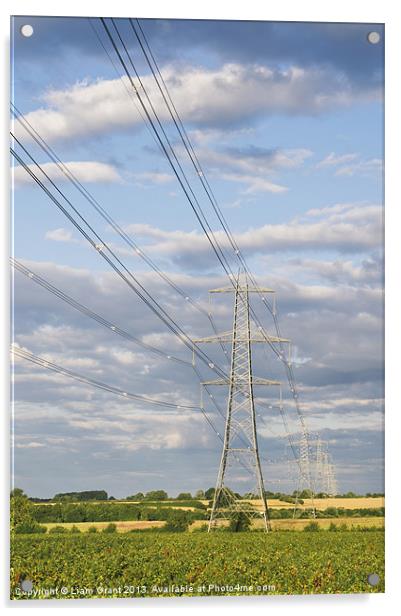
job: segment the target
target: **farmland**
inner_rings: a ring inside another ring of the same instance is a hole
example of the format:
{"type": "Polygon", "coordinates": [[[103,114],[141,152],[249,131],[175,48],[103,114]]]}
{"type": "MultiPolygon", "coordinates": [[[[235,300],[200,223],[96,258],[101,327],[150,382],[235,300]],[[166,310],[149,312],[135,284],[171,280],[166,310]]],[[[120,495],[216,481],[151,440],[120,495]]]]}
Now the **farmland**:
{"type": "MultiPolygon", "coordinates": [[[[384,507],[384,497],[367,497],[345,498],[339,498],[333,497],[331,498],[315,498],[312,502],[312,499],[304,499],[302,503],[297,504],[297,509],[307,509],[313,506],[318,510],[323,510],[329,507],[352,509],[358,509],[377,508],[384,507]]],[[[281,508],[285,507],[290,508],[294,508],[293,504],[284,502],[277,499],[269,499],[268,502],[270,508],[281,508]]],[[[261,502],[256,500],[252,502],[256,504],[261,502]]]]}
{"type": "MultiPolygon", "coordinates": [[[[176,501],[144,502],[111,501],[113,502],[87,502],[35,504],[30,506],[33,519],[49,529],[57,525],[69,528],[74,524],[81,530],[86,530],[89,526],[94,525],[101,529],[109,522],[115,523],[118,531],[148,528],[152,526],[164,526],[167,521],[175,516],[185,516],[190,530],[207,522],[210,514],[210,501],[192,501],[190,506],[176,501]]],[[[316,518],[321,526],[325,527],[334,519],[339,519],[348,525],[357,526],[372,525],[382,527],[384,519],[384,498],[338,499],[326,498],[316,501],[316,518]]],[[[274,529],[287,528],[302,529],[304,524],[312,515],[310,503],[305,501],[294,508],[294,504],[279,500],[272,500],[269,504],[271,521],[274,529]]],[[[256,510],[260,505],[255,499],[252,503],[256,510]]],[[[257,526],[257,520],[252,524],[257,526]]]]}
{"type": "MultiPolygon", "coordinates": [[[[384,497],[363,497],[347,498],[335,497],[325,498],[303,499],[303,503],[297,502],[297,509],[307,509],[313,506],[318,510],[323,510],[329,507],[333,507],[351,509],[374,508],[384,507],[384,497]]],[[[191,506],[185,501],[179,501],[175,500],[153,501],[146,502],[135,500],[91,501],[90,502],[94,504],[106,504],[112,506],[121,504],[136,505],[145,504],[149,507],[156,506],[170,507],[191,510],[195,509],[194,503],[208,508],[210,501],[202,499],[194,501],[191,506]]],[[[295,504],[274,498],[269,498],[268,501],[269,508],[293,508],[295,504]]],[[[43,507],[47,506],[51,507],[57,505],[57,502],[48,502],[34,505],[43,507]]],[[[261,501],[257,500],[250,501],[257,506],[261,506],[261,501]]]]}
{"type": "Polygon", "coordinates": [[[384,591],[384,539],[382,531],[341,530],[309,533],[278,531],[268,534],[253,532],[237,533],[217,532],[210,534],[197,532],[187,533],[170,533],[157,531],[111,534],[25,535],[15,536],[12,543],[12,564],[11,597],[19,599],[30,598],[21,593],[20,584],[25,577],[31,580],[35,591],[31,598],[127,597],[189,595],[349,593],[384,591]],[[368,586],[367,577],[372,571],[381,577],[378,586],[368,586]]]}
{"type": "MultiPolygon", "coordinates": [[[[355,528],[361,528],[373,527],[380,529],[384,527],[384,518],[380,517],[349,517],[345,518],[322,518],[315,520],[320,529],[327,529],[332,524],[340,527],[355,528]]],[[[150,520],[138,521],[115,521],[116,532],[124,533],[135,530],[148,530],[152,528],[162,528],[167,522],[150,520]]],[[[74,523],[70,522],[54,523],[43,524],[49,532],[54,528],[64,527],[68,532],[72,529],[77,529],[82,532],[86,532],[91,528],[95,528],[99,531],[105,530],[109,522],[80,522],[74,523]]],[[[275,519],[271,521],[272,530],[303,530],[310,523],[310,519],[275,519]]],[[[207,522],[207,520],[196,520],[189,525],[190,532],[203,527],[207,522]]],[[[263,523],[261,520],[254,520],[252,527],[257,529],[261,527],[263,523]]],[[[221,526],[226,526],[228,522],[221,521],[221,526]]]]}
{"type": "MultiPolygon", "coordinates": [[[[312,519],[311,503],[306,499],[296,507],[284,499],[273,499],[269,502],[272,533],[260,532],[262,520],[256,519],[239,533],[237,527],[228,527],[228,521],[221,520],[213,533],[205,533],[210,512],[210,501],[190,499],[88,501],[74,499],[66,502],[33,503],[19,490],[11,498],[12,535],[11,540],[11,597],[15,599],[117,597],[133,598],[143,596],[230,594],[287,594],[377,592],[383,591],[384,533],[384,498],[327,498],[315,500],[316,517],[312,519]],[[367,577],[372,572],[381,576],[378,586],[368,586],[367,577]],[[24,579],[33,590],[31,594],[24,589],[24,579]]],[[[259,503],[254,499],[255,510],[259,503]]]]}

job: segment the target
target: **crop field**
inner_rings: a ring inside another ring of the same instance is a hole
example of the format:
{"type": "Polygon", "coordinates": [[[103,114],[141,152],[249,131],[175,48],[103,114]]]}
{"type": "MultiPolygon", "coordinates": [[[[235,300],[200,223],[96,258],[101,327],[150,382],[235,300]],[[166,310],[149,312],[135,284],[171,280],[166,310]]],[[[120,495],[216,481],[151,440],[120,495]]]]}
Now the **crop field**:
{"type": "MultiPolygon", "coordinates": [[[[159,528],[165,526],[165,521],[152,521],[148,520],[140,521],[134,520],[132,521],[117,521],[113,522],[116,526],[117,532],[128,532],[134,530],[140,530],[154,528],[159,528]]],[[[108,526],[109,522],[78,522],[74,523],[70,522],[65,522],[61,523],[50,523],[42,524],[50,531],[52,528],[61,526],[70,531],[72,527],[76,527],[82,532],[87,532],[89,528],[94,527],[100,531],[108,526]]]]}
{"type": "MultiPolygon", "coordinates": [[[[369,527],[384,528],[384,517],[353,517],[351,518],[322,518],[315,520],[320,528],[327,529],[332,524],[338,526],[345,525],[352,528],[363,527],[369,527]]],[[[160,528],[166,525],[166,521],[139,521],[135,520],[131,521],[121,521],[117,520],[112,522],[116,525],[116,532],[125,533],[134,530],[140,530],[154,528],[160,528]]],[[[61,526],[69,530],[74,527],[78,528],[82,532],[87,532],[89,528],[94,527],[99,531],[101,531],[108,526],[109,522],[63,522],[61,523],[47,523],[43,524],[49,532],[52,528],[61,526]]],[[[309,519],[284,519],[282,520],[271,520],[272,530],[303,530],[312,521],[309,519]]],[[[192,531],[201,527],[207,524],[208,520],[196,520],[190,525],[189,530],[192,531]]],[[[258,528],[264,523],[258,519],[253,522],[253,527],[258,528]]],[[[221,526],[225,526],[223,520],[221,526]]]]}
{"type": "MultiPolygon", "coordinates": [[[[309,519],[275,519],[271,520],[271,524],[272,530],[284,530],[303,531],[312,521],[318,525],[319,529],[327,529],[332,525],[343,528],[344,524],[348,528],[371,528],[384,529],[384,517],[355,517],[349,518],[345,518],[320,518],[315,520],[309,519]]],[[[205,525],[208,521],[200,520],[191,523],[190,530],[194,530],[205,525]]],[[[252,524],[252,528],[263,528],[263,520],[255,519],[252,524]]],[[[228,521],[220,520],[219,525],[224,526],[228,526],[228,521]]]]}
{"type": "MultiPolygon", "coordinates": [[[[370,497],[338,498],[332,497],[330,498],[314,499],[313,503],[316,509],[323,510],[329,507],[333,507],[349,509],[374,508],[385,507],[385,497],[370,497]]],[[[187,510],[195,510],[194,506],[186,504],[185,501],[168,500],[158,501],[137,501],[115,500],[113,501],[89,501],[93,504],[98,504],[111,506],[124,504],[125,505],[142,505],[150,508],[155,507],[166,507],[187,510]]],[[[268,499],[269,508],[293,508],[294,504],[284,501],[276,499],[268,499]]],[[[312,507],[312,499],[304,499],[303,504],[297,503],[297,509],[308,509],[312,507]]],[[[36,506],[45,506],[54,507],[58,502],[44,502],[40,503],[32,503],[36,506]]],[[[207,507],[209,506],[209,500],[199,499],[197,502],[207,507]]],[[[252,503],[256,506],[261,506],[261,502],[253,499],[252,503]]]]}
{"type": "MultiPolygon", "coordinates": [[[[297,508],[301,510],[304,509],[310,509],[313,505],[318,510],[323,510],[329,507],[332,507],[348,509],[363,509],[384,507],[385,503],[384,497],[358,497],[354,498],[330,498],[314,499],[313,501],[310,499],[303,499],[303,503],[298,503],[297,508]]],[[[293,508],[294,504],[276,499],[268,499],[268,504],[270,508],[293,508]]],[[[257,500],[251,501],[256,507],[261,506],[261,501],[257,500]]],[[[207,505],[208,501],[201,501],[203,503],[207,505]]]]}
{"type": "Polygon", "coordinates": [[[384,536],[382,531],[339,530],[335,532],[275,532],[267,534],[255,532],[235,533],[216,532],[212,534],[196,533],[139,532],[122,534],[32,535],[15,536],[12,543],[11,598],[16,599],[117,597],[130,598],[149,596],[234,595],[249,594],[301,594],[384,592],[384,536]],[[366,576],[374,572],[381,578],[377,586],[369,586],[366,576]],[[22,593],[20,585],[25,578],[32,582],[32,588],[22,593]]]}

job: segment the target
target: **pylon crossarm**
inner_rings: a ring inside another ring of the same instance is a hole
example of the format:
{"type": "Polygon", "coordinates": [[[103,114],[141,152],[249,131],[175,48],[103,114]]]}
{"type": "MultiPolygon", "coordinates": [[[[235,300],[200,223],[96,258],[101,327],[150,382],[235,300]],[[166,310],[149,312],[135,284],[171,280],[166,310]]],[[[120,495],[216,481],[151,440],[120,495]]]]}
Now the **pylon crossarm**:
{"type": "MultiPolygon", "coordinates": [[[[258,385],[273,386],[277,386],[281,385],[281,382],[275,380],[258,378],[253,376],[252,383],[254,386],[258,385]]],[[[228,379],[218,379],[207,381],[202,382],[201,385],[210,386],[221,386],[225,385],[226,386],[232,384],[232,379],[226,378],[228,379]]],[[[239,384],[239,380],[237,380],[237,384],[239,384]]]]}
{"type": "Polygon", "coordinates": [[[209,293],[231,293],[235,292],[244,293],[276,293],[273,289],[262,287],[251,287],[247,286],[226,287],[222,288],[218,288],[209,290],[209,293]]]}
{"type": "MultiPolygon", "coordinates": [[[[243,337],[239,336],[236,338],[236,342],[251,343],[276,343],[280,342],[285,343],[291,343],[290,339],[283,338],[267,334],[265,336],[261,335],[253,335],[249,337],[243,337]]],[[[218,342],[227,343],[232,343],[233,332],[228,332],[224,333],[202,338],[194,339],[191,341],[196,344],[201,343],[214,343],[218,342]]]]}

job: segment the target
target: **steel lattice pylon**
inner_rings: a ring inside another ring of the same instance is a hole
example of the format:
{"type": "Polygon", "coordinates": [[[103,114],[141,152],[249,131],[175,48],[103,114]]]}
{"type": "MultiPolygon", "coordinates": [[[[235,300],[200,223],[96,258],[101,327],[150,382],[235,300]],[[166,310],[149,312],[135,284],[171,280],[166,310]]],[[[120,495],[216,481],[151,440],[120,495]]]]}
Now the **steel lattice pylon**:
{"type": "MultiPolygon", "coordinates": [[[[209,531],[216,527],[219,519],[231,519],[242,513],[249,519],[262,518],[266,532],[270,529],[268,509],[259,455],[256,425],[254,395],[253,390],[256,385],[280,385],[279,381],[253,377],[251,343],[266,343],[266,336],[252,333],[249,310],[249,292],[274,293],[271,289],[250,287],[246,275],[239,273],[234,287],[214,290],[210,293],[234,293],[233,331],[196,340],[203,343],[221,342],[231,343],[231,364],[229,378],[205,382],[204,385],[228,385],[228,398],[223,448],[208,529],[209,531]],[[260,499],[261,507],[256,507],[250,501],[238,499],[229,487],[230,480],[238,480],[238,472],[245,468],[250,475],[252,480],[250,492],[260,499]]],[[[290,342],[286,339],[268,335],[270,342],[290,342]]]]}
{"type": "Polygon", "coordinates": [[[295,447],[298,454],[297,459],[299,465],[302,470],[301,477],[309,477],[309,486],[315,495],[321,492],[331,496],[335,496],[337,492],[337,485],[335,468],[330,455],[328,441],[322,440],[317,433],[308,434],[308,440],[302,433],[297,440],[292,440],[292,446],[295,447]]]}

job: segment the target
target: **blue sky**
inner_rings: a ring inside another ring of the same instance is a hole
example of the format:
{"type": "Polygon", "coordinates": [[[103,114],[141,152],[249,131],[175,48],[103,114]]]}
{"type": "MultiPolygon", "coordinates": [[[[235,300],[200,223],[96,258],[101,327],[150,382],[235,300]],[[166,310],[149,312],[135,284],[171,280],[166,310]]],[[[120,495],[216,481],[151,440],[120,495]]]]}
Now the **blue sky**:
{"type": "MultiPolygon", "coordinates": [[[[366,37],[372,29],[384,35],[381,24],[344,24],[141,20],[142,25],[174,101],[228,223],[259,282],[276,289],[283,332],[292,338],[299,358],[297,373],[307,423],[328,441],[341,490],[374,491],[383,490],[382,404],[383,386],[382,307],[383,42],[370,46],[366,37]]],[[[178,184],[94,32],[94,28],[120,69],[100,22],[92,18],[17,18],[13,21],[13,103],[112,216],[174,280],[200,302],[207,302],[207,289],[224,283],[223,275],[178,184]],[[34,27],[33,37],[23,38],[18,29],[27,21],[34,27]]],[[[214,485],[221,445],[201,417],[163,416],[135,407],[127,419],[127,404],[34,369],[18,363],[15,390],[16,448],[15,458],[16,484],[41,497],[60,490],[103,488],[116,495],[165,486],[171,493],[214,485]],[[194,471],[184,478],[179,471],[184,467],[194,471]],[[72,471],[65,469],[73,457],[72,471]]],[[[16,257],[68,293],[142,338],[183,353],[158,323],[112,273],[22,169],[14,169],[14,249],[16,257]]],[[[15,277],[15,342],[34,353],[141,394],[172,392],[196,403],[200,386],[196,380],[114,338],[17,273],[15,277]]],[[[207,325],[158,281],[138,257],[132,256],[70,184],[53,175],[78,207],[192,335],[207,335],[207,325]]],[[[226,251],[220,227],[181,148],[127,20],[117,20],[140,75],[213,228],[226,251]]],[[[266,417],[260,426],[261,450],[275,461],[264,469],[267,489],[287,489],[282,459],[286,443],[277,417],[266,417]]],[[[223,332],[230,327],[231,308],[228,302],[216,304],[216,321],[223,332]]],[[[42,164],[50,162],[16,124],[16,134],[42,164]]],[[[257,371],[278,370],[255,351],[257,371]]],[[[293,408],[288,406],[293,431],[298,430],[293,408]]]]}

